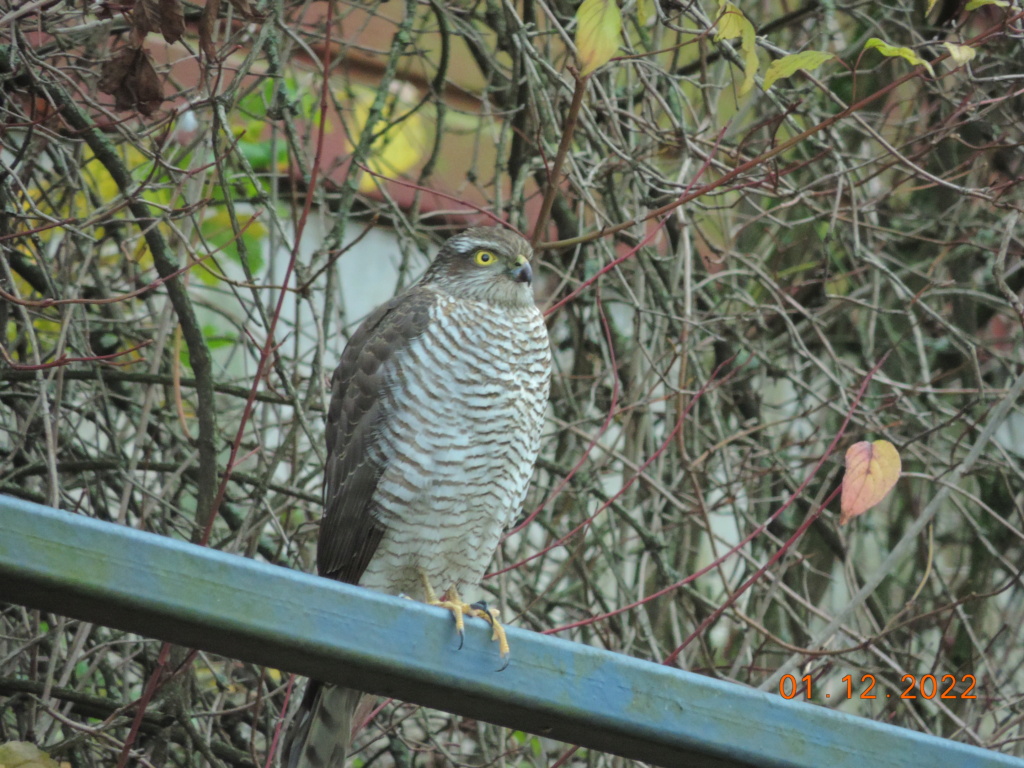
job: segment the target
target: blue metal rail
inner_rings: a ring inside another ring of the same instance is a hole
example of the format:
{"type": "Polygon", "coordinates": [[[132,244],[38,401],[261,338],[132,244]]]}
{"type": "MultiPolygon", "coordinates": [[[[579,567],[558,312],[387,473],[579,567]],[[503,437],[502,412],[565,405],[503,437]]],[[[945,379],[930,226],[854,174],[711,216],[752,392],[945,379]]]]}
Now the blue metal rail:
{"type": "Polygon", "coordinates": [[[459,650],[449,613],[282,568],[0,495],[0,599],[346,685],[663,766],[819,768],[902,768],[913,765],[983,768],[1024,765],[1023,761],[986,750],[844,714],[556,638],[510,628],[511,662],[504,672],[484,621],[468,621],[464,647],[459,650]]]}

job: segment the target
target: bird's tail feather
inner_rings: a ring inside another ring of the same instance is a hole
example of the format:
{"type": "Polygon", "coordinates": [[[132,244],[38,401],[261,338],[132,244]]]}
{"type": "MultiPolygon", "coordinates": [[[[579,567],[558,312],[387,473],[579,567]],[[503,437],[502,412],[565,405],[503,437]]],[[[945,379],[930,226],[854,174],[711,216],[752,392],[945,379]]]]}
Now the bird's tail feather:
{"type": "Polygon", "coordinates": [[[338,686],[309,681],[302,703],[293,723],[292,732],[285,748],[285,758],[282,764],[287,768],[344,768],[351,741],[354,715],[363,693],[338,686]]]}

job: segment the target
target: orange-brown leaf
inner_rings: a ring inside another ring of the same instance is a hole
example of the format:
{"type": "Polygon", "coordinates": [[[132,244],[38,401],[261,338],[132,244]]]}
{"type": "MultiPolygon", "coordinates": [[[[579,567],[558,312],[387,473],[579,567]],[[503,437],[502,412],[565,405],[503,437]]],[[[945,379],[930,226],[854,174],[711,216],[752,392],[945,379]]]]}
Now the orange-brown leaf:
{"type": "Polygon", "coordinates": [[[853,445],[847,450],[845,459],[846,465],[842,488],[840,524],[845,524],[851,519],[863,513],[881,501],[889,492],[899,478],[901,470],[901,461],[898,451],[889,441],[877,440],[873,442],[859,442],[853,445]]]}

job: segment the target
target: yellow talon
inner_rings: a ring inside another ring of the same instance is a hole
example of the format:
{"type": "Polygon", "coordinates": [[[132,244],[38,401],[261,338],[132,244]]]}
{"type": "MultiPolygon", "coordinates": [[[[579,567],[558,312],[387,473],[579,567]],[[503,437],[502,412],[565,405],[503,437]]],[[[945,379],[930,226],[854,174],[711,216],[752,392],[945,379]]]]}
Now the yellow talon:
{"type": "Polygon", "coordinates": [[[482,618],[490,623],[492,628],[491,642],[498,642],[500,657],[506,661],[502,669],[508,665],[510,650],[505,630],[499,620],[500,612],[496,609],[490,608],[483,602],[471,605],[464,602],[460,597],[455,586],[450,586],[439,600],[426,576],[422,575],[426,600],[426,604],[444,608],[452,613],[456,624],[456,630],[459,636],[461,649],[464,636],[464,617],[468,615],[482,618]]]}
{"type": "Polygon", "coordinates": [[[506,660],[506,666],[507,666],[510,649],[504,628],[500,621],[500,612],[496,609],[487,607],[486,603],[478,603],[470,607],[470,615],[477,616],[486,620],[492,625],[492,633],[491,640],[499,643],[499,652],[502,659],[506,660]]]}

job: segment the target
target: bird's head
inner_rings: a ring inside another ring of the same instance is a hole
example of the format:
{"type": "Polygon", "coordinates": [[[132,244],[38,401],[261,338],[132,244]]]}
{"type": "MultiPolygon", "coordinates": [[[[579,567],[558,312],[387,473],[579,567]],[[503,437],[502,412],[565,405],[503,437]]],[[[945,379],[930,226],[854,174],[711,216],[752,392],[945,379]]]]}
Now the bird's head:
{"type": "Polygon", "coordinates": [[[534,303],[531,285],[533,275],[530,263],[533,252],[528,242],[514,232],[496,227],[479,227],[469,229],[445,242],[424,276],[422,282],[435,284],[453,295],[500,304],[528,306],[534,303]]]}

